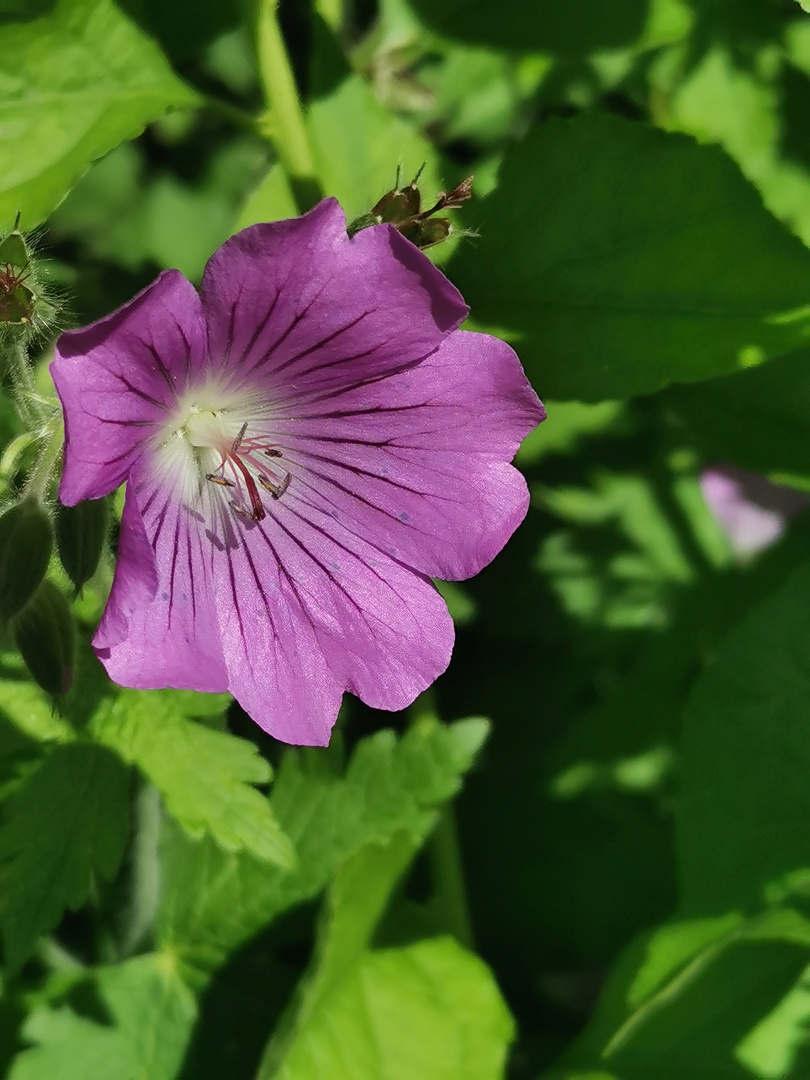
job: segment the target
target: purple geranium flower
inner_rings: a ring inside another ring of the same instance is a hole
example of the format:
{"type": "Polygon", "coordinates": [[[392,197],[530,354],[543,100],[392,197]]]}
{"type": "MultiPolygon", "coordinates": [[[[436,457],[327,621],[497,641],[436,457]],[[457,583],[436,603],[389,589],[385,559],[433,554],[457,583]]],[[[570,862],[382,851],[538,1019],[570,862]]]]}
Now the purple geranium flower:
{"type": "Polygon", "coordinates": [[[389,225],[370,228],[349,240],[341,208],[330,198],[302,218],[250,227],[223,244],[206,266],[200,295],[178,271],[168,271],[117,312],[86,328],[61,335],[52,371],[65,414],[66,441],[60,499],[68,505],[107,494],[127,480],[116,574],[93,647],[116,683],[139,688],[173,687],[232,692],[252,718],[275,737],[298,744],[326,744],[345,689],[381,709],[403,709],[447,667],[453,645],[453,623],[430,578],[462,579],[473,575],[494,557],[526,514],[526,483],[509,463],[522,439],[545,415],[511,348],[491,336],[457,330],[468,310],[453,285],[389,225]]]}

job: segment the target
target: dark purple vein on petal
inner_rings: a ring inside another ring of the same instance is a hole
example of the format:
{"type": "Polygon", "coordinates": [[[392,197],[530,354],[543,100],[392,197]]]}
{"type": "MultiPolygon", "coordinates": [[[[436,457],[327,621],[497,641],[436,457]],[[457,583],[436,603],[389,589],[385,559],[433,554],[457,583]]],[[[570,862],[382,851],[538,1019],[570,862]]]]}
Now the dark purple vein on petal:
{"type": "MultiPolygon", "coordinates": [[[[308,450],[298,450],[296,454],[304,458],[325,463],[342,469],[354,476],[367,478],[383,482],[396,489],[422,498],[428,493],[423,490],[375,473],[361,467],[343,462],[336,462],[334,458],[327,455],[320,455],[308,450]]],[[[318,472],[315,468],[305,463],[302,467],[308,471],[327,479],[328,476],[318,472]]],[[[432,498],[437,498],[452,502],[458,501],[438,493],[430,493],[432,498]]],[[[452,474],[435,473],[441,479],[453,478],[452,474]]],[[[428,468],[424,464],[421,468],[428,468]]]]}
{"type": "MultiPolygon", "coordinates": [[[[273,352],[277,350],[297,327],[304,320],[327,287],[328,281],[321,288],[307,303],[303,309],[295,316],[287,327],[273,343],[263,348],[260,357],[244,374],[247,378],[266,362],[273,352]]],[[[268,322],[266,317],[259,329],[259,333],[256,337],[257,343],[268,322]]],[[[242,362],[247,363],[249,359],[249,350],[243,354],[242,362]]]]}
{"type": "Polygon", "coordinates": [[[153,344],[142,339],[138,339],[142,345],[150,354],[153,358],[154,362],[164,379],[171,394],[176,396],[176,385],[168,369],[153,344]]]}
{"type": "MultiPolygon", "coordinates": [[[[401,520],[398,515],[371,501],[360,494],[348,488],[322,473],[311,470],[311,473],[327,484],[337,489],[352,500],[388,518],[397,526],[433,539],[433,534],[426,530],[418,527],[410,520],[406,523],[401,520]]],[[[343,516],[344,511],[339,503],[329,496],[321,487],[308,482],[308,477],[299,477],[297,487],[300,496],[302,484],[310,491],[321,498],[326,504],[343,516]]],[[[323,513],[328,512],[308,500],[302,500],[312,509],[323,513]]]]}
{"type": "Polygon", "coordinates": [[[177,563],[179,555],[180,543],[180,516],[178,512],[175,518],[174,537],[174,541],[172,545],[172,558],[169,585],[169,604],[167,628],[171,628],[174,604],[175,582],[177,563]]]}
{"type": "MultiPolygon", "coordinates": [[[[402,602],[410,614],[410,608],[404,599],[387,578],[378,572],[372,565],[330,533],[307,517],[301,514],[293,507],[289,507],[289,513],[343,552],[354,562],[359,563],[375,577],[382,585],[402,602]]],[[[275,523],[312,562],[317,565],[335,586],[358,612],[365,623],[371,629],[367,616],[372,617],[379,623],[384,621],[380,618],[376,618],[373,613],[362,607],[349,593],[344,585],[338,580],[330,569],[290,530],[277,518],[274,518],[275,523]]],[[[381,550],[380,554],[413,573],[412,569],[381,550]]],[[[410,615],[415,622],[415,616],[410,615]]]]}
{"type": "MultiPolygon", "coordinates": [[[[292,365],[332,343],[345,334],[359,325],[372,312],[364,311],[344,326],[339,328],[309,347],[289,358],[281,365],[273,370],[277,373],[281,373],[292,365]]],[[[317,364],[316,368],[331,366],[328,364],[317,364]]],[[[374,346],[361,356],[373,350],[378,346],[374,346]]],[[[305,373],[314,368],[306,369],[305,373]]]]}
{"type": "Polygon", "coordinates": [[[192,621],[196,624],[197,611],[196,600],[196,592],[194,562],[192,555],[191,534],[191,528],[187,525],[185,533],[186,537],[186,554],[188,562],[189,574],[189,585],[191,597],[192,613],[192,621]]]}
{"type": "Polygon", "coordinates": [[[282,291],[278,290],[273,298],[269,308],[262,320],[258,324],[247,345],[242,352],[240,359],[240,363],[246,363],[256,344],[266,328],[273,314],[278,303],[282,291]]]}
{"type": "Polygon", "coordinates": [[[135,386],[124,376],[119,373],[113,373],[114,377],[120,381],[125,386],[127,390],[134,394],[138,397],[165,412],[166,407],[165,404],[135,386]]]}
{"type": "Polygon", "coordinates": [[[239,283],[236,295],[231,306],[228,325],[228,332],[225,353],[222,363],[224,368],[230,364],[234,339],[237,310],[239,305],[244,287],[244,278],[239,283]]]}
{"type": "Polygon", "coordinates": [[[304,388],[297,397],[289,394],[285,394],[285,404],[291,407],[305,406],[309,404],[315,404],[332,399],[339,400],[341,396],[363,389],[416,367],[436,350],[432,350],[424,355],[412,360],[404,361],[397,366],[375,374],[366,373],[353,382],[348,384],[325,388],[316,393],[304,388]]]}

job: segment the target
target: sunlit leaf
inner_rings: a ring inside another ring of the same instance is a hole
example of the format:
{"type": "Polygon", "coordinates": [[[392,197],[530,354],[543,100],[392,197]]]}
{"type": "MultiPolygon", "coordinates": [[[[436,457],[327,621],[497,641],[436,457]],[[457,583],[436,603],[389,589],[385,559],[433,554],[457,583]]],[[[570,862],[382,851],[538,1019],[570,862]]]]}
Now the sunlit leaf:
{"type": "Polygon", "coordinates": [[[197,95],[173,74],[159,49],[130,22],[111,0],[61,0],[50,14],[29,22],[0,26],[0,156],[4,163],[0,185],[0,222],[12,222],[18,209],[27,228],[42,220],[59,202],[91,162],[126,139],[134,137],[171,107],[195,105],[197,95]]]}
{"type": "Polygon", "coordinates": [[[175,830],[167,829],[163,845],[165,884],[158,929],[160,940],[197,950],[199,964],[219,963],[222,956],[289,907],[318,895],[344,860],[369,843],[403,830],[423,838],[436,822],[436,806],[456,792],[488,730],[484,720],[466,720],[447,727],[432,725],[414,727],[398,742],[391,731],[382,731],[358,745],[343,779],[332,773],[321,752],[288,751],[276,780],[271,804],[282,827],[294,843],[299,864],[286,874],[244,855],[227,855],[210,842],[192,843],[175,830]]]}
{"type": "Polygon", "coordinates": [[[175,697],[176,691],[142,693],[126,691],[93,719],[93,727],[98,739],[140,768],[162,793],[168,810],[194,837],[209,833],[226,851],[247,850],[260,859],[288,867],[293,863],[292,849],[266,798],[251,785],[268,783],[272,774],[269,764],[259,755],[254,744],[187,719],[180,707],[195,709],[194,701],[175,697]]]}
{"type": "Polygon", "coordinates": [[[317,1076],[329,1076],[331,1080],[376,1080],[383,1075],[391,1080],[459,1080],[498,1080],[503,1074],[505,1054],[513,1032],[512,1021],[487,967],[449,938],[438,938],[402,948],[365,953],[348,974],[321,1000],[280,1069],[260,1073],[260,1080],[305,1080],[317,1076]]]}

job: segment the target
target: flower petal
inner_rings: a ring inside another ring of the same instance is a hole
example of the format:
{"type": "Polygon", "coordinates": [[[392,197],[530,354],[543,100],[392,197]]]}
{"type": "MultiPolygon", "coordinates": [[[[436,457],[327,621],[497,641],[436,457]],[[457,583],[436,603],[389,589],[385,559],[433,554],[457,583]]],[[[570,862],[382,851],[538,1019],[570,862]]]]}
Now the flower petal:
{"type": "Polygon", "coordinates": [[[92,644],[111,678],[119,684],[136,688],[172,687],[214,692],[226,691],[228,683],[211,583],[212,544],[204,526],[168,491],[149,480],[137,466],[129,478],[114,584],[105,614],[92,644]],[[152,552],[151,567],[148,563],[147,550],[152,552]]]}
{"type": "Polygon", "coordinates": [[[233,372],[233,381],[258,385],[285,400],[376,377],[418,361],[437,347],[444,335],[458,326],[468,310],[456,288],[414,247],[389,225],[366,229],[351,239],[347,236],[344,213],[334,199],[325,200],[302,218],[250,227],[227,241],[212,257],[205,270],[201,293],[208,324],[212,366],[233,372]]]}
{"type": "Polygon", "coordinates": [[[385,556],[326,516],[285,495],[263,523],[245,526],[240,546],[230,553],[230,566],[223,559],[217,562],[217,607],[223,615],[230,605],[235,614],[222,622],[223,643],[233,693],[253,719],[277,738],[297,744],[326,745],[343,690],[351,691],[374,708],[394,710],[406,707],[448,666],[455,632],[445,604],[429,581],[385,556]]]}
{"type": "Polygon", "coordinates": [[[83,499],[102,497],[121,485],[142,450],[143,445],[182,390],[190,373],[203,366],[206,346],[205,329],[199,298],[192,285],[177,271],[167,271],[119,311],[83,329],[66,332],[59,339],[51,372],[63,406],[65,421],[64,469],[59,492],[62,503],[72,506],[83,499]]]}
{"type": "Polygon", "coordinates": [[[422,364],[355,389],[320,396],[303,406],[296,418],[275,423],[276,441],[294,478],[290,489],[382,551],[425,574],[451,580],[470,577],[493,559],[525,516],[529,495],[522,475],[509,463],[523,438],[545,417],[544,409],[523,374],[518,358],[508,344],[487,335],[456,331],[422,364]]]}

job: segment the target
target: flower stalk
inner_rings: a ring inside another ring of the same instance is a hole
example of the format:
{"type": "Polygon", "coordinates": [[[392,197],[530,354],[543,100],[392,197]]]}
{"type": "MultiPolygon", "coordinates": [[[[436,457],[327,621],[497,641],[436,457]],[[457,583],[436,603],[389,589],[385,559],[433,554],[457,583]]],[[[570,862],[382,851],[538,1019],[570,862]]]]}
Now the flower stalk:
{"type": "Polygon", "coordinates": [[[273,143],[281,163],[287,174],[300,212],[304,212],[312,208],[322,196],[306,123],[294,76],[278,19],[276,0],[258,0],[256,20],[256,38],[259,72],[264,91],[267,109],[261,125],[273,143]]]}

